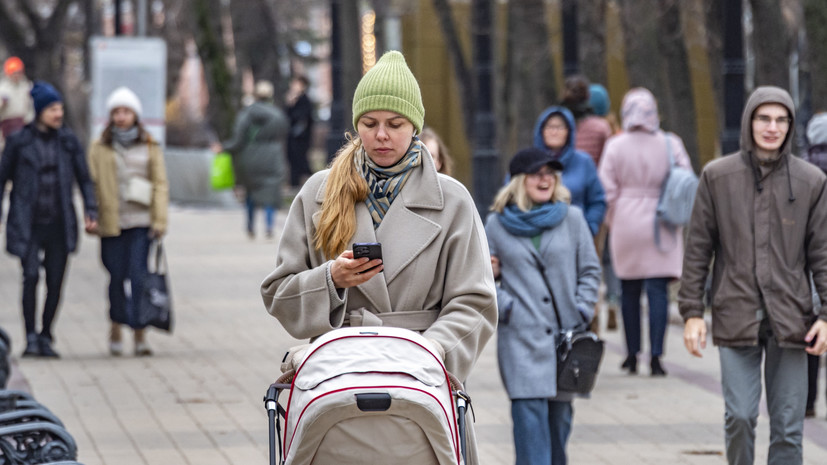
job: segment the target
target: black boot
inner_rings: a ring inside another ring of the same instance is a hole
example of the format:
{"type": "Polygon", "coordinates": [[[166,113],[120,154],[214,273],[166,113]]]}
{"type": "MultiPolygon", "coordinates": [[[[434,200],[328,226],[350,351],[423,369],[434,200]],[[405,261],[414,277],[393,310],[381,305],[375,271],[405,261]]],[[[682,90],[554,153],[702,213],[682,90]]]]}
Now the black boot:
{"type": "Polygon", "coordinates": [[[651,376],[666,376],[667,373],[662,366],[660,362],[660,358],[657,356],[651,358],[651,376]]]}
{"type": "Polygon", "coordinates": [[[621,368],[629,371],[629,374],[637,374],[637,360],[636,355],[629,355],[625,360],[621,366],[621,368]]]}
{"type": "Polygon", "coordinates": [[[25,349],[22,355],[24,357],[34,357],[40,355],[40,347],[38,335],[34,333],[30,333],[32,334],[27,334],[27,344],[25,349]]]}
{"type": "Polygon", "coordinates": [[[51,346],[52,342],[51,338],[47,336],[40,335],[39,339],[40,357],[51,358],[59,358],[60,356],[51,346]]]}

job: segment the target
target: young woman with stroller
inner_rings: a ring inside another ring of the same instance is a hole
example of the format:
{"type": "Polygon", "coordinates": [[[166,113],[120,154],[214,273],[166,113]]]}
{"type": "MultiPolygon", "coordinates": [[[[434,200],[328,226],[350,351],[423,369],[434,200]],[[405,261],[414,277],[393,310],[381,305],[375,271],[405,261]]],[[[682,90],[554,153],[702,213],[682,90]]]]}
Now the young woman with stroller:
{"type": "Polygon", "coordinates": [[[571,195],[561,181],[562,164],[547,151],[537,148],[527,148],[518,152],[509,163],[510,181],[498,193],[486,222],[486,228],[494,276],[501,281],[496,293],[499,308],[498,343],[498,359],[501,376],[511,401],[516,464],[566,464],[566,445],[572,426],[574,394],[557,390],[556,347],[561,330],[587,326],[592,319],[600,280],[600,268],[590,229],[580,209],[569,205],[571,195]]]}
{"type": "Polygon", "coordinates": [[[153,354],[146,340],[146,331],[137,321],[137,312],[143,288],[143,282],[148,272],[148,255],[151,241],[162,237],[167,229],[168,185],[162,149],[141,123],[142,105],[137,95],[127,87],[121,87],[110,93],[106,105],[110,120],[99,139],[94,142],[89,152],[89,166],[99,205],[99,213],[97,234],[101,236],[101,259],[110,276],[108,291],[111,326],[109,336],[109,350],[112,356],[123,355],[122,326],[127,325],[134,330],[134,355],[147,356],[153,354]],[[127,284],[130,290],[128,296],[125,291],[127,284]]]}
{"type": "MultiPolygon", "coordinates": [[[[357,133],[342,147],[329,168],[313,175],[304,185],[291,206],[279,244],[275,270],[263,281],[261,291],[268,312],[277,318],[291,336],[300,339],[315,338],[334,329],[349,326],[395,326],[421,332],[443,356],[446,368],[464,382],[496,325],[496,293],[484,230],[469,192],[457,181],[447,176],[438,176],[431,156],[418,137],[425,119],[419,86],[400,52],[387,52],[361,80],[353,97],[353,125],[357,133]],[[353,243],[381,243],[382,259],[354,258],[353,243]]],[[[384,445],[376,444],[375,457],[382,457],[384,445]]],[[[376,463],[393,463],[377,459],[376,463]]]]}

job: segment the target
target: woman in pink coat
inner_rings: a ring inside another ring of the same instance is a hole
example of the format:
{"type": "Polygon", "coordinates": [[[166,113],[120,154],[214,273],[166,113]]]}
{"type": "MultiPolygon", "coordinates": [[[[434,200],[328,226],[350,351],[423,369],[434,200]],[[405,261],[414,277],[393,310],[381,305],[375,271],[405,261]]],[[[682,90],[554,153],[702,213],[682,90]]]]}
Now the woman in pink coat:
{"type": "Polygon", "coordinates": [[[680,167],[692,169],[683,142],[676,134],[661,132],[656,100],[651,92],[643,88],[634,88],[625,95],[621,110],[623,133],[610,138],[605,145],[599,169],[599,177],[605,191],[608,208],[606,219],[610,232],[610,247],[615,270],[622,283],[622,302],[621,306],[628,356],[621,367],[637,374],[637,355],[641,348],[640,295],[645,285],[649,306],[649,332],[651,348],[651,373],[654,377],[667,375],[660,362],[667,321],[668,305],[667,286],[670,280],[680,278],[683,253],[682,231],[672,232],[659,225],[660,246],[655,243],[655,213],[662,185],[669,169],[669,151],[680,167]]]}

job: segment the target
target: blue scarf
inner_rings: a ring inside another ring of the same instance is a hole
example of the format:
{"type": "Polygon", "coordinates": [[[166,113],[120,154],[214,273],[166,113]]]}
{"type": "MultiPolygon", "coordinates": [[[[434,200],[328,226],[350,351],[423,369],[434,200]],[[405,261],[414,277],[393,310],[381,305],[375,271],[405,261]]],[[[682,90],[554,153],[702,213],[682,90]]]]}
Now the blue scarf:
{"type": "Polygon", "coordinates": [[[551,229],[560,224],[567,215],[568,208],[568,204],[561,201],[551,203],[547,203],[526,212],[519,209],[516,205],[512,204],[506,206],[502,213],[498,215],[499,221],[508,232],[513,235],[523,237],[532,237],[540,235],[544,230],[551,229]]]}
{"type": "Polygon", "coordinates": [[[413,168],[420,166],[422,162],[421,152],[423,145],[416,136],[410,146],[407,153],[397,163],[390,167],[382,167],[374,163],[366,153],[364,147],[359,150],[354,159],[356,167],[367,182],[369,190],[367,199],[365,201],[371,215],[375,229],[378,228],[394,200],[404,186],[413,168]]]}

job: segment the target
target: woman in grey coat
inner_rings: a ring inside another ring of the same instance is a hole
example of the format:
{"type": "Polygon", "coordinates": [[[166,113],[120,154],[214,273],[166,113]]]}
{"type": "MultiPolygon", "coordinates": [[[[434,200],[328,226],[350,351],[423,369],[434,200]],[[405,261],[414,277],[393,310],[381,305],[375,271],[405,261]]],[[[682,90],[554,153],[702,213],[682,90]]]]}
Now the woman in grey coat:
{"type": "Polygon", "coordinates": [[[586,326],[593,316],[600,278],[600,268],[589,227],[579,208],[569,206],[570,194],[561,181],[562,165],[543,150],[530,148],[519,151],[510,162],[511,181],[496,196],[486,226],[494,276],[500,281],[497,294],[499,312],[498,337],[498,359],[501,376],[512,403],[511,411],[517,464],[566,464],[565,446],[571,430],[573,393],[558,392],[556,380],[556,341],[561,329],[558,320],[565,329],[586,326]]]}

